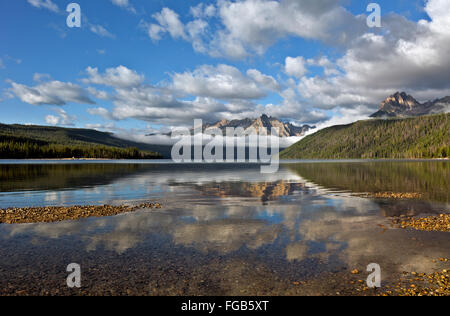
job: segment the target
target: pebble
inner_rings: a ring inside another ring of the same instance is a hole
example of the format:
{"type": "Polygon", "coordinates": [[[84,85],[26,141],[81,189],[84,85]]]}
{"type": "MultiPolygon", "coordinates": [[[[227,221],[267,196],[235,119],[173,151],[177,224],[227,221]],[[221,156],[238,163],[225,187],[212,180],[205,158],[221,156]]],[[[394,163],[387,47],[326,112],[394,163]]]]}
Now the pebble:
{"type": "Polygon", "coordinates": [[[394,225],[399,225],[403,229],[409,228],[413,228],[417,230],[427,231],[431,231],[450,232],[450,214],[441,214],[438,216],[432,216],[420,218],[408,217],[393,218],[392,221],[394,225]]]}
{"type": "Polygon", "coordinates": [[[421,193],[412,193],[392,192],[380,192],[376,193],[366,193],[361,196],[369,198],[392,199],[419,199],[423,196],[422,195],[421,193]]]}
{"type": "Polygon", "coordinates": [[[161,208],[161,204],[157,203],[143,203],[143,204],[131,206],[129,205],[113,206],[109,205],[93,206],[47,207],[14,208],[4,209],[0,209],[0,224],[14,224],[37,223],[42,222],[46,223],[63,221],[68,220],[77,220],[82,218],[95,217],[112,216],[124,213],[127,213],[142,209],[148,209],[161,208]]]}

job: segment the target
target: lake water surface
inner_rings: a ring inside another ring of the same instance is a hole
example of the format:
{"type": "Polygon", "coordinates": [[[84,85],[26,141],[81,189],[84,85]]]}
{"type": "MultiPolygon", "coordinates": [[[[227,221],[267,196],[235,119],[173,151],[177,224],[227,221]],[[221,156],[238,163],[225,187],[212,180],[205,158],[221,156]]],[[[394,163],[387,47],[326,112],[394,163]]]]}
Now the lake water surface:
{"type": "Polygon", "coordinates": [[[368,264],[375,262],[382,267],[384,284],[389,284],[404,271],[431,272],[443,268],[435,259],[450,256],[450,239],[447,233],[400,230],[390,226],[390,216],[450,213],[450,161],[368,161],[283,163],[276,174],[260,174],[260,166],[249,164],[174,164],[167,162],[101,161],[87,162],[30,162],[2,161],[0,165],[0,208],[39,206],[126,204],[160,202],[163,209],[143,210],[117,216],[51,223],[0,225],[0,294],[131,294],[166,295],[287,295],[352,293],[352,269],[363,271],[368,264]],[[69,290],[65,284],[67,275],[66,268],[72,262],[82,266],[82,290],[69,290]],[[379,192],[419,193],[421,198],[406,200],[368,198],[364,195],[379,192]]]}

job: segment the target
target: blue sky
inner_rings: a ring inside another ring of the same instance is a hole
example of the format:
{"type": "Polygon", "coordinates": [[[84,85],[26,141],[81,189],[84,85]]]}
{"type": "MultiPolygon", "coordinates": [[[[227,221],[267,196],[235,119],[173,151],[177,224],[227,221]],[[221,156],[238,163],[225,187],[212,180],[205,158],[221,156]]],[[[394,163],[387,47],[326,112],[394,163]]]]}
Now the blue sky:
{"type": "Polygon", "coordinates": [[[363,118],[374,111],[384,98],[398,90],[404,90],[420,100],[441,97],[450,93],[448,52],[450,3],[444,0],[416,1],[377,1],[382,10],[382,28],[368,28],[366,24],[366,6],[373,1],[318,0],[313,2],[304,0],[240,0],[199,1],[157,0],[78,0],[82,13],[82,28],[69,28],[66,24],[66,7],[71,1],[53,0],[0,0],[0,96],[1,122],[86,127],[132,134],[144,133],[156,129],[192,124],[192,119],[199,118],[209,121],[257,116],[264,113],[300,124],[310,123],[324,126],[363,118]],[[428,62],[427,55],[434,61],[428,62]]]}

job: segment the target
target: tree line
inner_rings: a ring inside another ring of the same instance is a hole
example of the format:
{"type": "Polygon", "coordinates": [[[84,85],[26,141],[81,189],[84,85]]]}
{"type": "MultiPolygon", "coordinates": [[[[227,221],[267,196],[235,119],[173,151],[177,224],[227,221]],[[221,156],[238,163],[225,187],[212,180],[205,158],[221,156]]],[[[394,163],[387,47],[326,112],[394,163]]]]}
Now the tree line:
{"type": "Polygon", "coordinates": [[[416,159],[445,158],[450,158],[450,114],[442,114],[415,118],[361,121],[348,125],[327,128],[305,138],[281,153],[281,158],[288,159],[382,159],[386,158],[399,159],[418,158],[416,159]]]}
{"type": "Polygon", "coordinates": [[[109,146],[95,145],[74,145],[52,144],[41,144],[29,141],[23,142],[0,140],[0,159],[67,159],[71,158],[98,159],[155,159],[160,157],[158,154],[146,151],[141,151],[137,148],[118,148],[109,146]]]}

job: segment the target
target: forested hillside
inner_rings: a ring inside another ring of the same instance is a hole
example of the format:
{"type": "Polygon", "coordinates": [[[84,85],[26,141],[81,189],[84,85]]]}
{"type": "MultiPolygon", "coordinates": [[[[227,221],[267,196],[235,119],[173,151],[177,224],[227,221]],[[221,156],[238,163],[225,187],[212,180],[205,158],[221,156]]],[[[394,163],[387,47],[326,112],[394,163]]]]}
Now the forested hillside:
{"type": "Polygon", "coordinates": [[[147,145],[119,139],[110,134],[93,130],[81,129],[72,129],[55,127],[39,126],[7,125],[0,124],[0,159],[16,159],[53,158],[57,159],[70,158],[94,158],[117,159],[151,159],[160,158],[160,155],[147,149],[147,145]]]}
{"type": "Polygon", "coordinates": [[[321,130],[314,134],[310,135],[282,152],[279,156],[283,159],[365,159],[388,158],[450,158],[450,114],[439,114],[441,115],[424,116],[415,118],[360,121],[349,125],[335,126],[321,130]]]}

